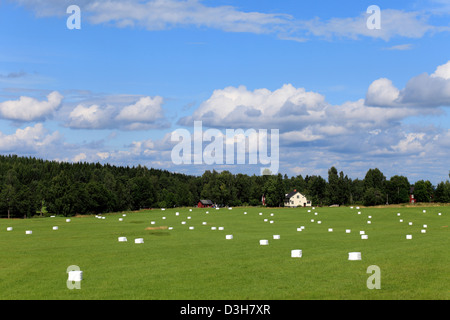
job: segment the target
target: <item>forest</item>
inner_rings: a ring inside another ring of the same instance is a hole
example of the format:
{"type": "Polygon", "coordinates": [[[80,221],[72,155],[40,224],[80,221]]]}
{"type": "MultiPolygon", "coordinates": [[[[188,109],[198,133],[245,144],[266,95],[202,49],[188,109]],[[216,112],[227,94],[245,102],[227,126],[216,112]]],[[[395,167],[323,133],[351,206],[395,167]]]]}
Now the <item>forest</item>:
{"type": "Polygon", "coordinates": [[[407,177],[396,175],[387,179],[379,169],[369,169],[363,179],[352,179],[334,167],[329,168],[327,179],[317,175],[295,176],[290,177],[281,174],[273,175],[251,176],[244,174],[233,174],[228,171],[207,170],[200,176],[188,175],[140,166],[127,167],[96,163],[76,163],[60,162],[13,155],[0,155],[0,218],[21,218],[54,215],[72,216],[78,214],[94,214],[151,208],[164,208],[188,206],[195,206],[200,199],[209,199],[220,206],[261,206],[264,194],[267,206],[274,207],[283,206],[285,195],[295,189],[306,195],[314,206],[345,205],[372,205],[408,203],[411,187],[414,187],[414,196],[417,202],[450,202],[450,181],[444,181],[435,186],[428,180],[420,180],[411,185],[407,177]]]}

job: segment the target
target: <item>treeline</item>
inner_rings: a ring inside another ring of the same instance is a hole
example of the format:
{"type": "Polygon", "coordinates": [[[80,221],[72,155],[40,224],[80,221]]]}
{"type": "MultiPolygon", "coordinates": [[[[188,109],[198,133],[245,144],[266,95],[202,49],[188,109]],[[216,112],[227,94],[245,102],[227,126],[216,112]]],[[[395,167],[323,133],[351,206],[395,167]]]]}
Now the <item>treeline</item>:
{"type": "Polygon", "coordinates": [[[193,176],[139,166],[135,167],[126,167],[88,163],[73,163],[49,161],[28,157],[8,156],[0,156],[0,217],[25,217],[55,214],[70,216],[77,214],[92,214],[149,208],[195,206],[200,199],[209,199],[220,205],[238,206],[243,205],[257,206],[262,204],[263,195],[268,206],[283,206],[285,195],[295,189],[305,194],[315,206],[356,204],[375,205],[390,203],[405,203],[409,201],[410,188],[414,186],[414,195],[417,202],[450,202],[450,184],[448,180],[435,186],[428,181],[421,180],[412,185],[405,176],[393,176],[388,181],[379,169],[370,169],[363,180],[351,179],[333,167],[328,170],[327,180],[318,175],[289,177],[281,175],[250,176],[245,174],[233,174],[228,171],[217,172],[206,170],[202,176],[193,176]]]}

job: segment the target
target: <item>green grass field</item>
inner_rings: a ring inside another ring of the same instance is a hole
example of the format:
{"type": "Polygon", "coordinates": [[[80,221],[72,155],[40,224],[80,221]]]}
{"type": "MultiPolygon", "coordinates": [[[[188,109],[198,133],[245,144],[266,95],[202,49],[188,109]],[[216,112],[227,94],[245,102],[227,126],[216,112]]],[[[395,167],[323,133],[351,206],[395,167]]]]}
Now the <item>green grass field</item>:
{"type": "Polygon", "coordinates": [[[72,299],[235,300],[363,299],[450,299],[449,221],[450,206],[437,207],[335,208],[279,208],[191,209],[185,208],[131,212],[104,215],[106,219],[98,219],[93,216],[73,217],[69,223],[62,217],[19,220],[0,219],[0,299],[72,299]],[[66,270],[71,265],[78,265],[83,272],[81,289],[68,290],[66,283],[68,278],[66,270]],[[368,289],[366,283],[370,275],[366,270],[371,264],[380,267],[381,289],[368,289]],[[362,261],[348,261],[348,252],[362,252],[362,261]],[[292,249],[302,249],[302,258],[291,258],[292,249]],[[359,233],[362,229],[368,236],[368,240],[362,240],[359,233]],[[134,238],[144,238],[144,244],[134,244],[134,238]],[[258,244],[261,239],[269,240],[268,247],[258,244]],[[128,242],[118,242],[120,235],[128,238],[128,242]],[[224,230],[211,230],[211,227],[224,227],[224,230]],[[426,233],[421,233],[424,224],[427,224],[426,233]],[[233,235],[233,240],[227,240],[225,235],[233,235]],[[272,235],[280,235],[280,240],[274,240],[272,235]],[[26,235],[25,230],[32,230],[32,235],[26,235]],[[407,234],[413,235],[411,240],[406,239],[407,234]],[[305,227],[302,232],[296,230],[301,226],[305,227]],[[52,230],[52,226],[58,226],[59,230],[52,230]]]}

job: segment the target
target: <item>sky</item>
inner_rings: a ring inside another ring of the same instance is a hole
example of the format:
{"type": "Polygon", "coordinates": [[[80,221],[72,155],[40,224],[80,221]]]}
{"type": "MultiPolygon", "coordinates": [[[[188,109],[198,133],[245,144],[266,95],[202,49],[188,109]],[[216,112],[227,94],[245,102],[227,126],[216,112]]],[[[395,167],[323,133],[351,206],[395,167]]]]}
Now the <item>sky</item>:
{"type": "MultiPolygon", "coordinates": [[[[203,0],[93,0],[0,0],[0,154],[14,154],[58,161],[107,163],[120,166],[143,166],[200,176],[206,170],[228,170],[233,173],[258,174],[265,165],[260,157],[256,164],[250,162],[250,145],[258,140],[249,136],[246,161],[183,163],[174,162],[173,151],[180,143],[171,136],[180,130],[190,133],[195,146],[194,123],[201,120],[203,133],[214,129],[216,139],[203,140],[202,148],[190,150],[193,158],[197,152],[204,155],[220,137],[227,145],[226,131],[232,129],[278,132],[278,149],[271,149],[274,135],[266,142],[270,151],[277,152],[279,163],[275,171],[290,176],[320,175],[325,178],[332,165],[353,179],[363,179],[368,169],[379,168],[388,179],[396,174],[406,176],[411,183],[424,179],[436,184],[449,179],[450,137],[450,0],[389,1],[373,0],[330,1],[264,0],[219,1],[203,0]],[[67,10],[70,5],[76,5],[80,11],[67,10]],[[380,11],[367,10],[375,4],[380,11]]],[[[212,155],[218,159],[218,147],[212,155]]]]}

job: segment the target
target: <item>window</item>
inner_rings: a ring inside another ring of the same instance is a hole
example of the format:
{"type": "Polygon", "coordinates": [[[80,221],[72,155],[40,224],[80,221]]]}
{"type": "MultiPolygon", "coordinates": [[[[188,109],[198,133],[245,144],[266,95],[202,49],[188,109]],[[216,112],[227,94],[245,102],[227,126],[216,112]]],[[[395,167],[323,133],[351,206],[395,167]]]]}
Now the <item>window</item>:
{"type": "Polygon", "coordinates": [[[299,195],[297,195],[297,199],[299,199],[299,195]]]}

